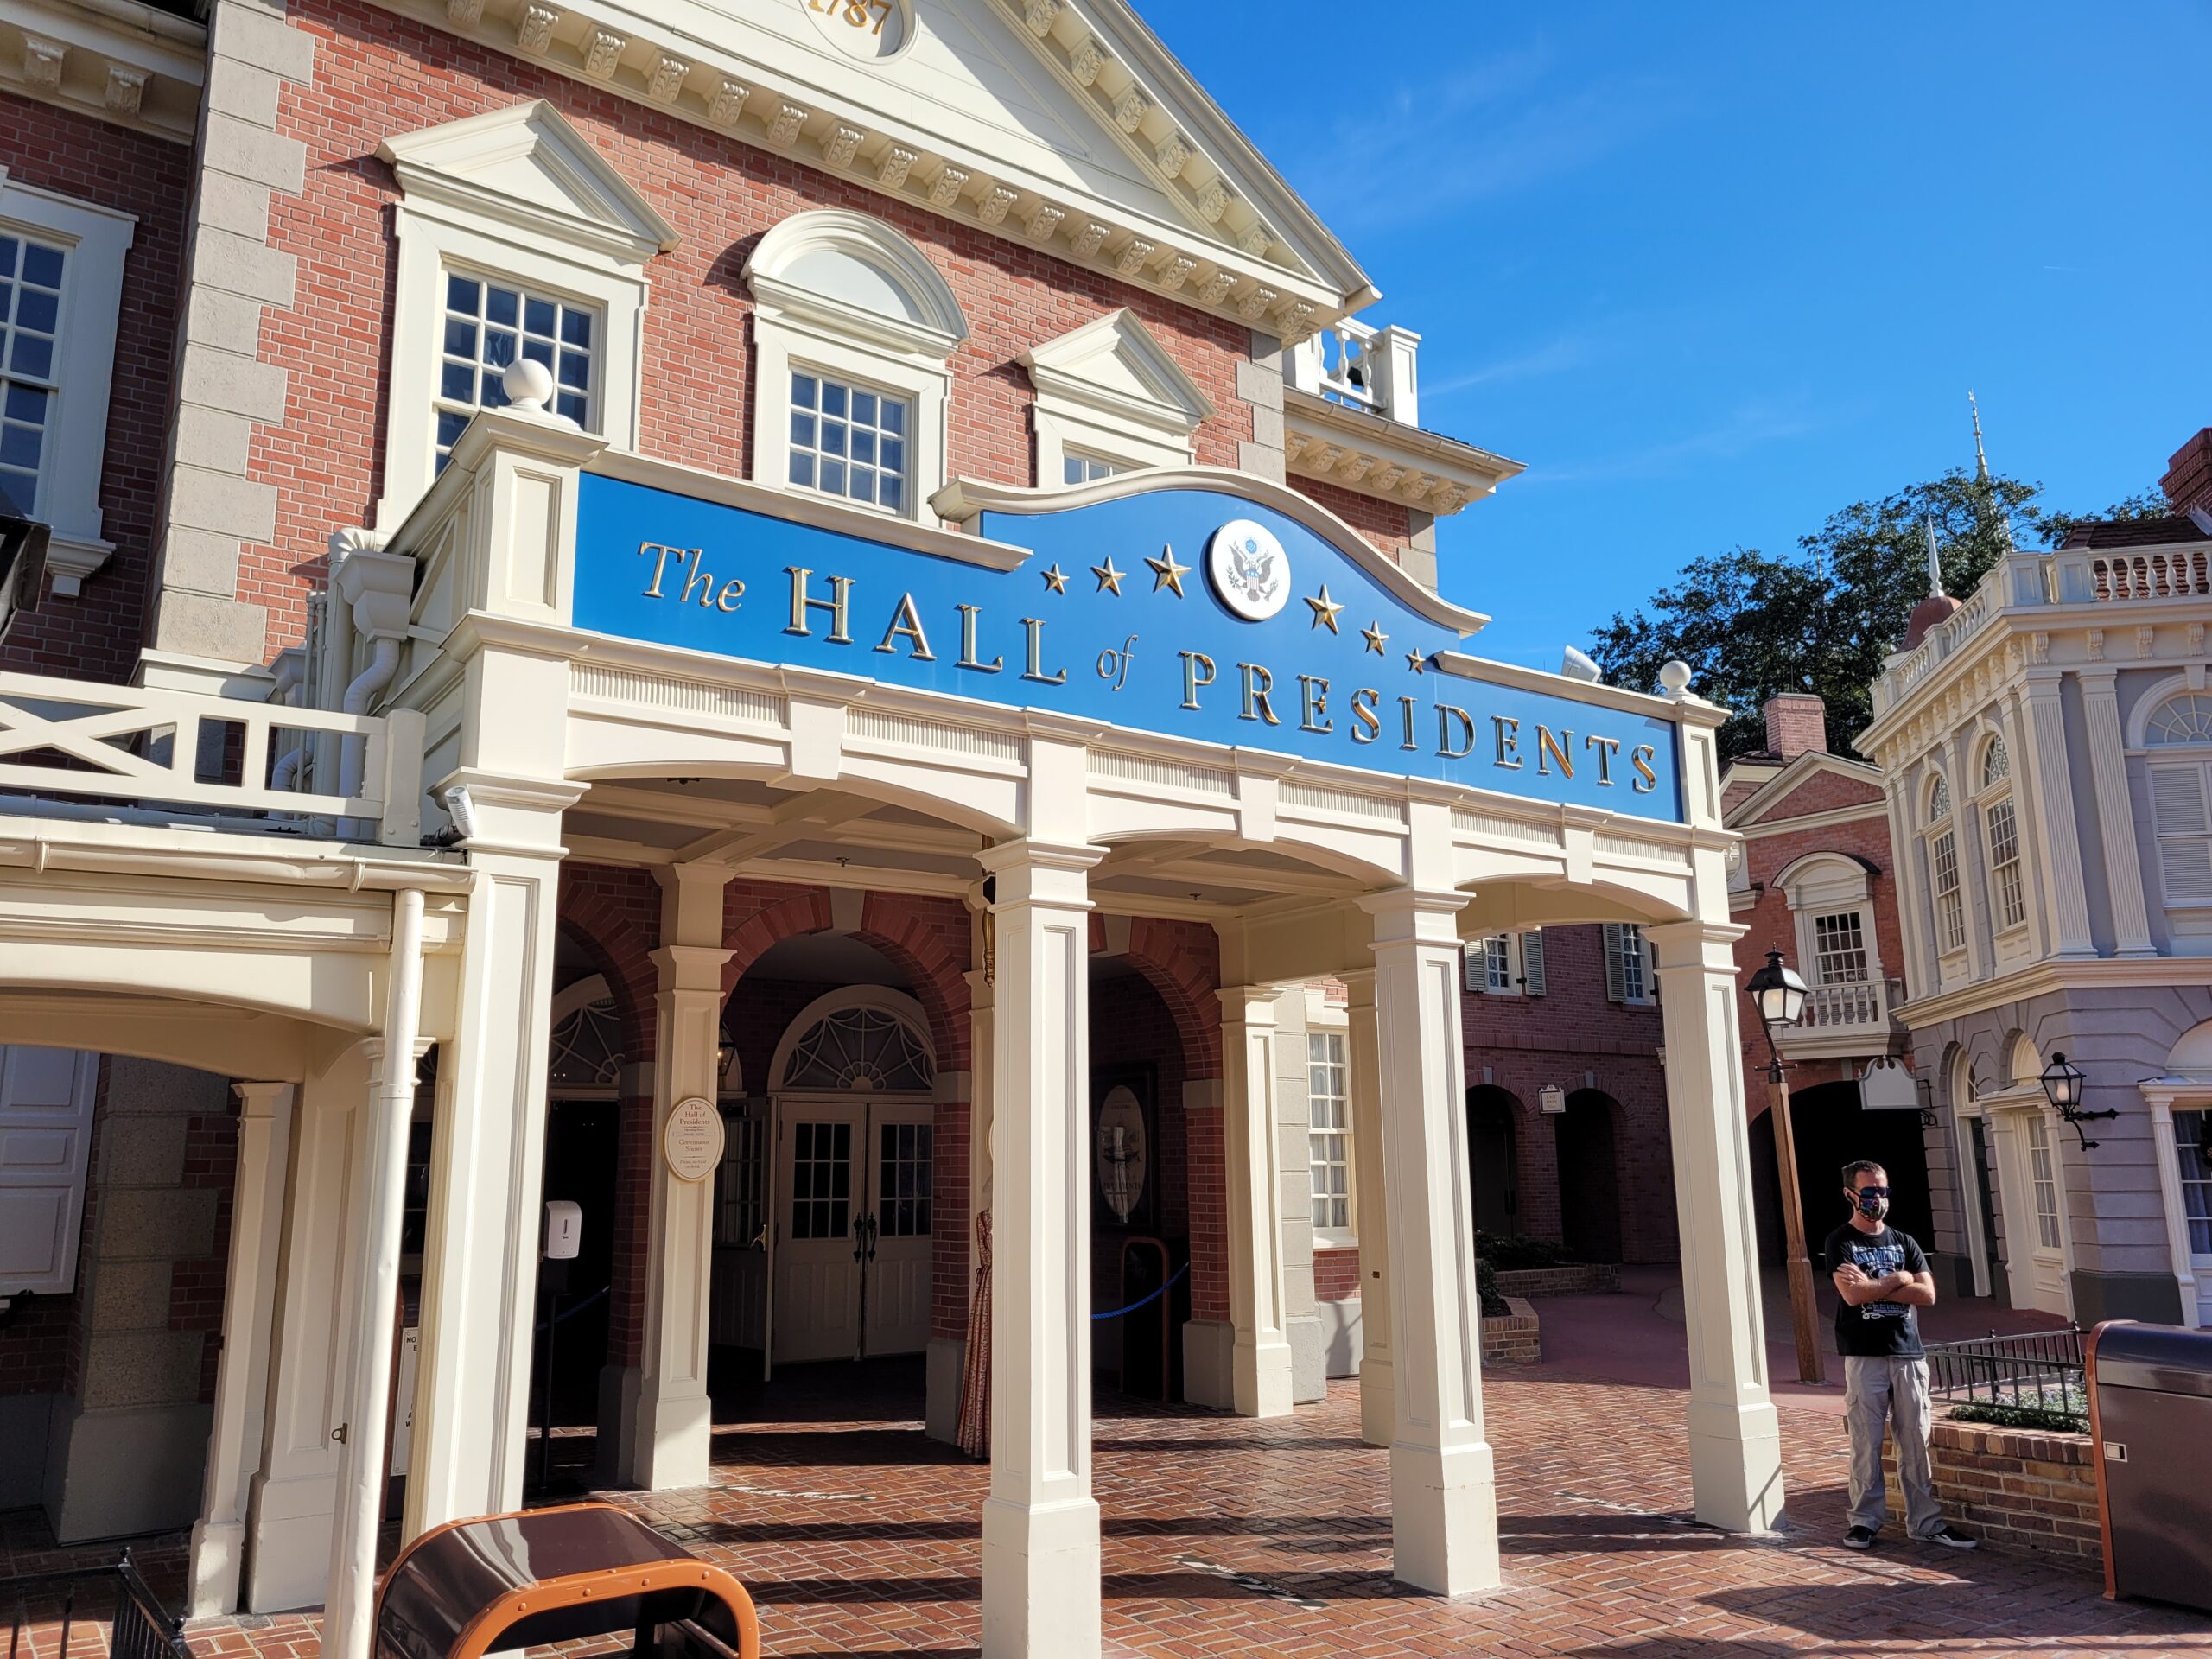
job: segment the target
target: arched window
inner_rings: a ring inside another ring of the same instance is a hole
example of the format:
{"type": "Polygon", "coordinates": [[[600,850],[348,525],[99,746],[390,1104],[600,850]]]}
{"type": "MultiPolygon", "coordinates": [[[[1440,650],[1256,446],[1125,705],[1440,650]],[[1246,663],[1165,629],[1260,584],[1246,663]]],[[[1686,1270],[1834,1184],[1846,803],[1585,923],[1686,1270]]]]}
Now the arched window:
{"type": "Polygon", "coordinates": [[[1986,789],[1995,786],[2009,779],[2009,755],[2002,737],[1992,737],[1984,751],[1981,772],[1981,786],[1986,789]]]}
{"type": "Polygon", "coordinates": [[[2001,934],[2025,925],[2027,914],[2017,812],[2010,785],[2009,754],[2002,736],[1992,735],[1982,751],[1979,789],[1985,835],[1984,845],[1990,868],[1995,931],[2001,934]]]}
{"type": "Polygon", "coordinates": [[[2212,743],[2212,694],[2186,693],[2171,698],[2152,713],[2145,727],[2145,741],[2147,747],[2212,743]]]}
{"type": "Polygon", "coordinates": [[[744,268],[755,299],[756,398],[753,475],[762,483],[830,497],[850,505],[912,519],[943,482],[950,355],[969,331],[946,279],[913,243],[880,219],[845,210],[820,210],[786,218],[765,234],[744,268]]]}
{"type": "Polygon", "coordinates": [[[601,1090],[617,1084],[623,1059],[620,1018],[611,993],[602,976],[594,976],[557,994],[554,1002],[548,1081],[554,1090],[601,1090]]]}
{"type": "Polygon", "coordinates": [[[1929,797],[1927,812],[1927,823],[1932,826],[1948,818],[1951,808],[1949,793],[1947,782],[1939,777],[1936,781],[1929,797]]]}
{"type": "Polygon", "coordinates": [[[772,1073],[776,1089],[877,1095],[889,1093],[925,1094],[934,1087],[934,1065],[926,1036],[882,997],[836,997],[837,1006],[817,1005],[800,1015],[780,1046],[772,1073]]]}
{"type": "Polygon", "coordinates": [[[1955,828],[1950,824],[1951,804],[1947,781],[1938,776],[1928,798],[1927,822],[1933,831],[1927,845],[1939,952],[1947,955],[1965,949],[1966,924],[1955,828]]]}

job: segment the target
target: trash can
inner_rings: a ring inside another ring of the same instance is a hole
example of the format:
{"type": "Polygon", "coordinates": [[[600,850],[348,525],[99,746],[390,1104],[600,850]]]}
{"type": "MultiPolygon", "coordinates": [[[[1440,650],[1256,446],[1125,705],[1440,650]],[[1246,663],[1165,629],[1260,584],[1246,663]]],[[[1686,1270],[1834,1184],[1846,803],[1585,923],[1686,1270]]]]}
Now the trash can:
{"type": "Polygon", "coordinates": [[[696,1558],[614,1504],[590,1503],[462,1520],[429,1530],[404,1548],[389,1570],[377,1600],[375,1659],[478,1659],[486,1653],[630,1632],[634,1659],[760,1659],[757,1623],[749,1595],[725,1570],[696,1558]]]}
{"type": "Polygon", "coordinates": [[[2212,1332],[2123,1320],[2097,1325],[2088,1340],[2086,1367],[2108,1598],[2144,1597],[2212,1611],[2212,1482],[2208,1479],[2208,1448],[2212,1448],[2212,1332]]]}

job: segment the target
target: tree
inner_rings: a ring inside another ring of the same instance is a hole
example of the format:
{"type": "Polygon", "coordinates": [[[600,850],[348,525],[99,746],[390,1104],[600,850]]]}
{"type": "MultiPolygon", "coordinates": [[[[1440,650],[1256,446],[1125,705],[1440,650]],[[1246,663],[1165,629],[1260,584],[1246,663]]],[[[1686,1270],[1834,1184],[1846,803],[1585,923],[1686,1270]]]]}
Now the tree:
{"type": "MultiPolygon", "coordinates": [[[[1837,512],[1792,555],[1775,556],[1745,547],[1692,562],[1678,583],[1656,592],[1643,609],[1614,617],[1594,632],[1592,655],[1609,682],[1637,690],[1653,689],[1662,664],[1677,657],[1691,667],[1697,694],[1731,710],[1719,736],[1721,762],[1765,747],[1762,705],[1780,691],[1809,691],[1824,698],[1830,751],[1854,754],[1852,740],[1872,718],[1871,688],[1887,657],[1900,647],[1912,609],[1928,594],[1927,525],[1932,520],[1947,593],[1963,599],[2006,550],[2013,531],[2037,542],[2082,519],[2047,513],[2036,505],[2040,486],[1954,469],[1942,478],[1837,512]]],[[[2143,497],[2116,506],[2114,516],[2139,516],[2143,497]]]]}

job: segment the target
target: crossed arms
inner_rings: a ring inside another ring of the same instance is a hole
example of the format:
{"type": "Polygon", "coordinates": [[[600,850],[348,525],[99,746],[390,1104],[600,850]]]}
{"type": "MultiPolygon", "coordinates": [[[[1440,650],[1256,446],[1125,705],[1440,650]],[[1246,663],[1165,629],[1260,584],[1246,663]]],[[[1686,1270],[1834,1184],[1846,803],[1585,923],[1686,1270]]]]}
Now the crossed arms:
{"type": "Polygon", "coordinates": [[[1847,1305],[1857,1306],[1886,1300],[1915,1306],[1932,1306],[1937,1300],[1932,1272],[1909,1273],[1900,1269],[1877,1279],[1869,1278],[1855,1263],[1847,1262],[1831,1275],[1840,1295],[1847,1305]]]}

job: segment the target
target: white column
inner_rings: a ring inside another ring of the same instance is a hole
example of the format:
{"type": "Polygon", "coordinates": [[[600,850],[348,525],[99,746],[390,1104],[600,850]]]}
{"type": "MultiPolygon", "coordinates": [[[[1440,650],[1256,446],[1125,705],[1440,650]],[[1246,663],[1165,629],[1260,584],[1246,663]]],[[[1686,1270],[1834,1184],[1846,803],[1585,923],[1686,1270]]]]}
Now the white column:
{"type": "Polygon", "coordinates": [[[1952,733],[1942,750],[1953,797],[1952,826],[1955,837],[1961,899],[1965,914],[1969,977],[1977,982],[1988,979],[1993,970],[1995,913],[1989,883],[1986,823],[1972,797],[1979,775],[1969,775],[1973,759],[1974,728],[1963,728],[1952,733]]]}
{"type": "Polygon", "coordinates": [[[2080,670],[2089,753],[2103,848],[2107,888],[2113,919],[2115,955],[2126,957],[2152,957],[2158,954],[2150,934],[2145,887],[2126,770],[2124,741],[2116,696],[2116,669],[2080,670]]]}
{"type": "Polygon", "coordinates": [[[2146,1080],[2141,1087],[2150,1109],[2155,1162],[2171,1258],[2177,1282],[2183,1325],[2193,1326],[2204,1323],[2204,1314],[2201,1307],[2184,1196],[2181,1182],[2173,1113],[2174,1092],[2158,1087],[2158,1079],[2146,1080]]]}
{"type": "Polygon", "coordinates": [[[389,1478],[392,1374],[396,1359],[401,1237],[408,1146],[415,1104],[420,1002],[423,895],[418,888],[394,894],[391,946],[382,1035],[367,1045],[372,1073],[358,1185],[365,1243],[357,1260],[352,1366],[343,1396],[345,1409],[322,1643],[327,1659],[367,1659],[372,1645],[372,1611],[378,1544],[389,1478]]]}
{"type": "Polygon", "coordinates": [[[1484,1435],[1478,1303],[1472,1250],[1473,1217],[1465,1110],[1459,941],[1453,919],[1467,894],[1399,889],[1360,901],[1374,918],[1378,1091],[1383,1158],[1395,1421],[1390,1457],[1395,1573],[1401,1581],[1447,1596],[1493,1587],[1500,1581],[1492,1457],[1484,1435]]]}
{"type": "Polygon", "coordinates": [[[1287,1332],[1279,1152],[1275,1001],[1281,988],[1267,984],[1222,990],[1224,1077],[1222,1085],[1229,1208],[1228,1261],[1233,1331],[1232,1399],[1237,1414],[1255,1417],[1287,1416],[1294,1407],[1292,1355],[1287,1332]]]}
{"type": "Polygon", "coordinates": [[[1348,1078],[1352,1128],[1352,1156],[1360,1278],[1362,1355],[1359,1375],[1363,1439],[1370,1446],[1389,1446],[1395,1433],[1395,1384],[1391,1358],[1388,1207],[1381,1112],[1375,974],[1367,970],[1343,975],[1348,995],[1348,1078]]]}
{"type": "Polygon", "coordinates": [[[2033,767],[2024,804],[2031,802],[2041,816],[2045,874],[2052,897],[2056,953],[2062,957],[2092,957],[2097,954],[2090,931],[2079,834],[2072,791],[2061,695],[2062,670],[2049,668],[2027,671],[2027,720],[2034,738],[2029,758],[2033,767]]]}
{"type": "Polygon", "coordinates": [[[674,1107],[694,1096],[718,1103],[716,1052],[722,1003],[721,974],[732,952],[721,947],[723,896],[731,872],[725,867],[689,864],[657,870],[664,894],[660,948],[652,954],[658,973],[653,1097],[653,1137],[648,1154],[649,1214],[643,1360],[632,1444],[624,1460],[627,1479],[652,1491],[704,1485],[709,1480],[712,1414],[707,1387],[714,1233],[713,1175],[696,1181],[679,1179],[661,1154],[662,1135],[674,1107]]]}
{"type": "Polygon", "coordinates": [[[243,1082],[232,1085],[241,1103],[219,1363],[202,1513],[191,1535],[189,1618],[226,1616],[239,1610],[246,1518],[252,1478],[261,1466],[291,1126],[296,1092],[294,1085],[279,1082],[243,1082]]]}
{"type": "Polygon", "coordinates": [[[441,1060],[425,1254],[422,1337],[404,1536],[449,1520],[519,1508],[526,1457],[537,1268],[543,1231],[542,1194],[560,806],[580,791],[490,782],[471,780],[480,830],[468,844],[474,881],[469,893],[454,1040],[441,1060]]]}
{"type": "Polygon", "coordinates": [[[991,1471],[982,1518],[982,1650],[986,1659],[1090,1659],[1101,1651],[1100,1518],[1090,1489],[1089,1034],[1087,871],[1102,856],[1097,849],[1016,842],[985,852],[980,860],[995,876],[996,956],[994,1081],[1010,1105],[995,1122],[991,1471]]]}
{"type": "Polygon", "coordinates": [[[2013,770],[2016,823],[2022,842],[2024,867],[2029,874],[2026,889],[2033,954],[2038,960],[2052,952],[2051,889],[2045,874],[2048,861],[2044,850],[2045,827],[2031,803],[2033,766],[2023,699],[2018,691],[2007,694],[1998,704],[1998,714],[2013,770]]]}
{"type": "Polygon", "coordinates": [[[1691,1381],[1688,1427],[1696,1517],[1704,1523],[1738,1532],[1773,1529],[1783,1506],[1778,1423],[1768,1391],[1764,1323],[1756,1247],[1733,942],[1745,930],[1723,924],[1686,922],[1647,929],[1658,956],[1669,1124],[1676,1188],[1691,1381]]]}
{"type": "Polygon", "coordinates": [[[1904,787],[1895,773],[1885,775],[1883,785],[1891,842],[1904,959],[1898,976],[1905,983],[1904,1001],[1928,994],[1940,983],[1940,972],[1929,936],[1928,899],[1920,863],[1921,843],[1915,832],[1911,804],[1912,791],[1904,787]]]}

